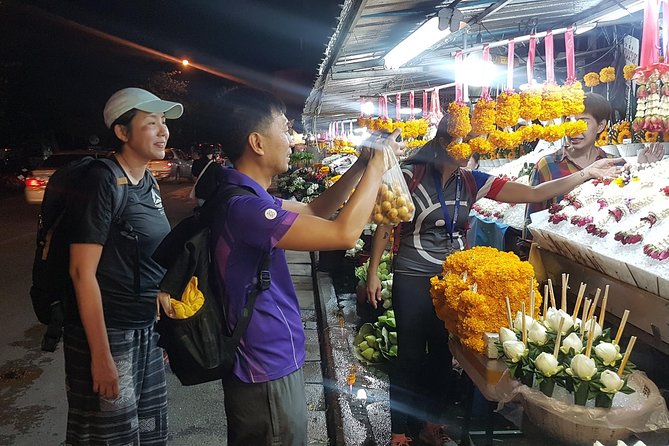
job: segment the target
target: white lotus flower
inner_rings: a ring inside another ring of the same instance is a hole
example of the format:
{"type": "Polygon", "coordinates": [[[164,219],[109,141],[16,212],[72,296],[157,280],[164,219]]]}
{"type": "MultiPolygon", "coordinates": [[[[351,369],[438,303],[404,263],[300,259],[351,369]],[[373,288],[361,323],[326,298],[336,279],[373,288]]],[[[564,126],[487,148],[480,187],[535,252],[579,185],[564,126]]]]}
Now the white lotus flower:
{"type": "Polygon", "coordinates": [[[557,310],[550,308],[547,313],[546,324],[553,332],[557,332],[561,319],[564,319],[563,325],[561,330],[562,334],[566,334],[570,330],[574,324],[572,317],[566,312],[562,310],[557,310]]]}
{"type": "Polygon", "coordinates": [[[526,355],[528,351],[522,341],[515,341],[507,341],[502,344],[505,356],[510,359],[513,363],[517,363],[526,355]]]}
{"type": "Polygon", "coordinates": [[[505,327],[500,327],[499,334],[499,339],[502,344],[507,341],[517,341],[518,339],[514,331],[509,329],[505,327]]]}
{"type": "MultiPolygon", "coordinates": [[[[594,338],[592,339],[597,339],[602,333],[602,328],[597,321],[596,323],[595,321],[594,338]]],[[[584,330],[586,339],[588,338],[588,334],[591,328],[592,320],[593,319],[589,319],[585,324],[584,330]]]]}
{"type": "Polygon", "coordinates": [[[607,393],[615,393],[619,391],[623,387],[624,383],[623,379],[618,376],[618,374],[610,370],[605,370],[601,373],[600,380],[603,386],[601,390],[607,393]]]}
{"type": "Polygon", "coordinates": [[[572,358],[570,368],[567,369],[567,371],[570,375],[575,376],[583,380],[587,381],[591,379],[593,375],[597,372],[597,368],[594,359],[588,357],[582,354],[578,354],[572,358]]]}
{"type": "Polygon", "coordinates": [[[543,325],[539,323],[535,323],[532,327],[528,334],[528,340],[533,343],[539,345],[545,345],[548,339],[547,334],[547,329],[543,325]]]}
{"type": "Polygon", "coordinates": [[[561,348],[560,349],[563,353],[568,354],[571,348],[577,353],[580,353],[583,349],[583,343],[579,337],[576,333],[572,333],[562,340],[561,348]]]}
{"type": "Polygon", "coordinates": [[[606,342],[600,342],[594,349],[596,356],[601,359],[604,365],[610,366],[614,365],[616,361],[622,358],[622,356],[619,352],[619,346],[615,344],[606,342]]]}
{"type": "Polygon", "coordinates": [[[550,377],[558,373],[562,368],[559,364],[557,358],[553,354],[542,352],[537,357],[535,360],[535,367],[546,377],[550,377]]]}
{"type": "MultiPolygon", "coordinates": [[[[514,328],[517,330],[521,331],[522,329],[522,313],[519,311],[514,321],[514,328]]],[[[530,330],[536,321],[530,316],[529,315],[525,315],[525,320],[526,330],[530,330]]]]}

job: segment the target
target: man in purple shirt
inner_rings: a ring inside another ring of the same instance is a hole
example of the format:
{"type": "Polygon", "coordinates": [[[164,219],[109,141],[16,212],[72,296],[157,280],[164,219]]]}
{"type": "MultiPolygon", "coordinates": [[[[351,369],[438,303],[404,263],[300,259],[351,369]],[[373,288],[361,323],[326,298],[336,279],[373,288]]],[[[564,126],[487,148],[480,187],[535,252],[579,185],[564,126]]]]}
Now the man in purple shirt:
{"type": "MultiPolygon", "coordinates": [[[[230,331],[234,329],[245,303],[262,258],[268,252],[271,256],[271,287],[258,295],[248,329],[239,346],[232,375],[223,380],[228,433],[228,445],[304,445],[307,441],[307,414],[302,367],[305,356],[305,338],[297,299],[283,250],[312,251],[347,249],[354,245],[371,213],[385,168],[382,152],[366,148],[356,163],[334,185],[308,204],[275,198],[266,192],[274,176],[288,170],[291,140],[283,103],[269,93],[245,87],[228,91],[222,98],[221,119],[223,146],[235,167],[224,172],[221,182],[246,187],[255,194],[233,197],[219,212],[212,230],[214,257],[214,270],[225,291],[220,297],[227,313],[230,331]],[[335,220],[327,219],[348,199],[335,220]]],[[[387,137],[377,139],[373,145],[389,145],[395,152],[399,148],[395,140],[397,132],[387,137]]]]}

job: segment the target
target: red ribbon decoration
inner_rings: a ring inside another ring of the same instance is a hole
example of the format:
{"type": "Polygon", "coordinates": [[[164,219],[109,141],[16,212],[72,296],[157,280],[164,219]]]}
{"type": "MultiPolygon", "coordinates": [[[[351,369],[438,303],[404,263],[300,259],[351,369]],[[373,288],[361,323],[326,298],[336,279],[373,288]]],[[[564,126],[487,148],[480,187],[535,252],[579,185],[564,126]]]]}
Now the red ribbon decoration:
{"type": "Polygon", "coordinates": [[[658,22],[659,18],[659,5],[658,0],[646,0],[644,8],[644,17],[640,56],[640,68],[648,68],[653,64],[658,62],[659,55],[658,54],[659,26],[658,22]]]}
{"type": "Polygon", "coordinates": [[[395,107],[396,115],[396,120],[399,121],[401,120],[401,93],[397,93],[396,96],[396,103],[395,107]]]}
{"type": "Polygon", "coordinates": [[[415,95],[413,90],[409,92],[409,109],[410,107],[409,116],[409,120],[414,119],[415,95]]]}
{"type": "Polygon", "coordinates": [[[427,116],[428,112],[428,94],[426,90],[423,91],[422,111],[422,117],[424,118],[427,116]]]}
{"type": "MultiPolygon", "coordinates": [[[[484,63],[485,69],[487,69],[490,58],[490,52],[489,45],[487,44],[483,46],[482,56],[482,60],[484,63]]],[[[481,94],[481,98],[488,99],[490,98],[489,93],[489,79],[486,77],[484,82],[486,83],[482,87],[481,94]]]]}
{"type": "Polygon", "coordinates": [[[548,83],[555,84],[555,77],[554,68],[555,64],[554,55],[554,42],[553,37],[552,30],[548,30],[544,40],[545,44],[546,70],[546,80],[548,83]]]}
{"type": "Polygon", "coordinates": [[[573,27],[569,27],[565,33],[566,64],[567,68],[566,84],[571,84],[576,81],[575,66],[575,57],[574,34],[573,27]]]}
{"type": "Polygon", "coordinates": [[[533,82],[534,61],[535,57],[536,47],[536,39],[534,33],[532,33],[529,42],[529,47],[527,61],[527,83],[531,86],[533,82]]]}
{"type": "MultiPolygon", "coordinates": [[[[455,102],[463,102],[463,86],[462,79],[458,78],[456,73],[455,86],[455,102]]],[[[457,74],[457,67],[463,63],[463,55],[462,51],[458,51],[455,56],[456,72],[457,74]]]]}
{"type": "Polygon", "coordinates": [[[515,55],[515,43],[513,39],[509,39],[508,46],[507,59],[508,57],[507,66],[507,90],[513,90],[514,63],[515,55]]]}

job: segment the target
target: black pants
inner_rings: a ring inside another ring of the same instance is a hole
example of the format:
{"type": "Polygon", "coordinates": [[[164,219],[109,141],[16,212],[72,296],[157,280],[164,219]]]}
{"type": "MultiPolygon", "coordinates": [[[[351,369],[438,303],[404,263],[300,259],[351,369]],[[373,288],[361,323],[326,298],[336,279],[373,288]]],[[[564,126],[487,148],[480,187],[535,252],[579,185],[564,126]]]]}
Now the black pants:
{"type": "Polygon", "coordinates": [[[409,415],[419,420],[442,423],[441,415],[453,394],[454,376],[452,366],[452,355],[448,347],[448,335],[443,322],[437,317],[430,294],[429,277],[417,277],[395,273],[393,277],[393,306],[396,320],[398,341],[398,356],[390,366],[390,392],[391,426],[393,433],[407,433],[407,420],[409,415]]]}

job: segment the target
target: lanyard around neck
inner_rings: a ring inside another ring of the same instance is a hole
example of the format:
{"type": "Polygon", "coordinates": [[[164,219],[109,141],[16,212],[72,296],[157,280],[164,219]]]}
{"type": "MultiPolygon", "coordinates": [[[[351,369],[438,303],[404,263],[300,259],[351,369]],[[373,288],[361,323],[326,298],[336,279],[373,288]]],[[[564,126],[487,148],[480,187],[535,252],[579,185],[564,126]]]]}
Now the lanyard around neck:
{"type": "Polygon", "coordinates": [[[437,169],[433,169],[433,180],[444,219],[446,232],[450,239],[451,243],[454,241],[453,235],[458,219],[461,195],[461,178],[459,168],[456,172],[456,189],[454,207],[454,215],[451,221],[444,197],[440,174],[437,169]]]}

